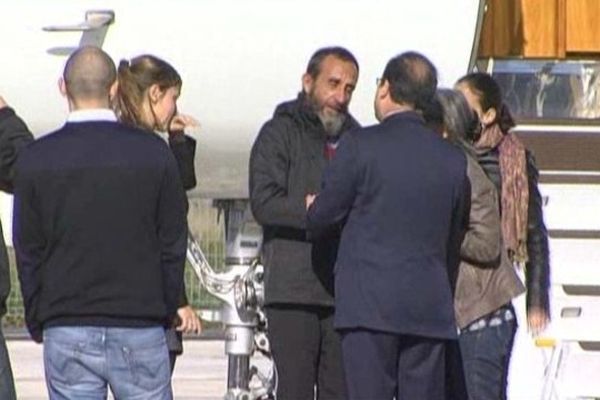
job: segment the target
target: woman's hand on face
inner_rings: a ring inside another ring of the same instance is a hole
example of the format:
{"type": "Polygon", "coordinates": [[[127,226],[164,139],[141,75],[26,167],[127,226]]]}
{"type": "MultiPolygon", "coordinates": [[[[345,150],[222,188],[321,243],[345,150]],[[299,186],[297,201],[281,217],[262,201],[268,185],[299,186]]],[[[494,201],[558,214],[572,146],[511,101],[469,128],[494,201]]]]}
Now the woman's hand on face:
{"type": "Polygon", "coordinates": [[[178,114],[173,117],[170,123],[169,132],[173,132],[182,131],[186,128],[191,127],[199,127],[200,123],[194,118],[188,115],[182,114],[178,114]]]}

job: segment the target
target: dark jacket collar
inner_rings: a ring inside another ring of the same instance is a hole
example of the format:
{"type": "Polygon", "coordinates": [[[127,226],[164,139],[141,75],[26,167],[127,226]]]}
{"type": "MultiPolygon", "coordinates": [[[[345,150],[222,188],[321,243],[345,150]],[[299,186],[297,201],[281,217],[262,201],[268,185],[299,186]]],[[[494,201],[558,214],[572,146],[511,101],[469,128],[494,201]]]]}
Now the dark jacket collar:
{"type": "Polygon", "coordinates": [[[415,111],[401,111],[403,112],[398,112],[387,116],[383,119],[382,123],[386,123],[398,121],[403,120],[401,121],[409,122],[407,121],[423,124],[425,123],[423,116],[419,113],[415,111]]]}

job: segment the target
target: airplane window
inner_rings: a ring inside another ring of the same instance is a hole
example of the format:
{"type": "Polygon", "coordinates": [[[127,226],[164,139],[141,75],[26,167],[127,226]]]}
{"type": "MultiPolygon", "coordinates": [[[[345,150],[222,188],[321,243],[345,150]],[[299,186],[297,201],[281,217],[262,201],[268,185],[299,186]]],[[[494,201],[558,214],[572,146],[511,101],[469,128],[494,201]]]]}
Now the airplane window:
{"type": "Polygon", "coordinates": [[[502,88],[506,102],[515,118],[520,122],[543,122],[567,120],[570,122],[595,120],[600,118],[600,61],[562,60],[528,60],[502,59],[487,62],[485,70],[490,71],[502,88]]]}

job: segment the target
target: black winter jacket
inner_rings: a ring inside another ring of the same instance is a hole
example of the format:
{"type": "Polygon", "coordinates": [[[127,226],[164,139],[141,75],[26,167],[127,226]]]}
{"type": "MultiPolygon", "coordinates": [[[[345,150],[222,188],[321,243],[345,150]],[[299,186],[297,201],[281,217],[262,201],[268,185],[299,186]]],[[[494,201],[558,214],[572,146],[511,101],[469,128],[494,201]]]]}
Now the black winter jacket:
{"type": "Polygon", "coordinates": [[[178,165],[179,172],[183,186],[186,191],[192,189],[196,186],[195,161],[194,163],[196,148],[196,139],[184,134],[182,130],[169,134],[169,145],[178,165]]]}
{"type": "MultiPolygon", "coordinates": [[[[300,94],[296,100],[283,103],[276,108],[273,118],[263,125],[252,148],[249,169],[249,189],[251,206],[255,219],[263,228],[264,239],[262,253],[265,270],[265,292],[266,304],[296,304],[326,306],[333,306],[333,268],[337,251],[338,235],[330,235],[312,243],[307,239],[305,195],[320,192],[322,175],[327,163],[325,155],[326,132],[318,116],[307,107],[304,95],[300,94]]],[[[342,131],[360,127],[350,115],[344,125],[342,131]]]]}
{"type": "MultiPolygon", "coordinates": [[[[18,153],[24,146],[33,140],[33,137],[25,123],[18,117],[12,108],[5,107],[0,110],[0,190],[9,193],[13,193],[14,166],[18,153]]],[[[9,262],[1,225],[0,226],[0,318],[7,312],[6,302],[10,289],[9,262]]]]}
{"type": "MultiPolygon", "coordinates": [[[[169,146],[174,156],[178,166],[179,173],[183,186],[186,191],[194,188],[197,184],[195,170],[195,162],[196,140],[186,134],[182,131],[169,132],[169,146]]],[[[182,333],[173,328],[165,330],[165,335],[169,351],[178,354],[183,354],[182,333]]],[[[186,286],[184,280],[182,291],[179,300],[179,307],[187,306],[189,303],[186,293],[186,286]]],[[[189,204],[186,197],[186,213],[189,209],[189,204]]]]}
{"type": "MultiPolygon", "coordinates": [[[[528,179],[529,194],[527,240],[527,250],[529,260],[526,265],[526,284],[527,292],[526,297],[528,310],[533,307],[537,307],[543,310],[549,315],[549,295],[550,273],[548,241],[548,233],[543,219],[542,200],[538,187],[538,179],[539,175],[533,155],[526,150],[526,164],[528,179]]],[[[489,178],[495,185],[499,195],[502,191],[502,187],[499,162],[499,150],[495,148],[486,152],[479,152],[477,156],[480,164],[489,178]]]]}

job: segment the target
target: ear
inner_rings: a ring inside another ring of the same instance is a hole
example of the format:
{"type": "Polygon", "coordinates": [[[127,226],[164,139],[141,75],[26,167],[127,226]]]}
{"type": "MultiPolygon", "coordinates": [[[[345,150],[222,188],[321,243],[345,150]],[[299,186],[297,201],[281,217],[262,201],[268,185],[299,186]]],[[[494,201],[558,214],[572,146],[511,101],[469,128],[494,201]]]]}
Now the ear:
{"type": "Polygon", "coordinates": [[[58,80],[58,87],[60,92],[63,97],[68,97],[67,91],[66,84],[62,76],[58,80]]]}
{"type": "Polygon", "coordinates": [[[160,88],[158,84],[152,84],[149,89],[148,92],[150,100],[153,104],[157,103],[161,98],[164,94],[164,93],[160,88]]]}
{"type": "Polygon", "coordinates": [[[380,98],[380,99],[384,99],[389,96],[390,92],[389,82],[385,79],[378,87],[377,89],[376,96],[380,98]]]}
{"type": "Polygon", "coordinates": [[[116,79],[115,81],[111,86],[109,90],[109,98],[111,102],[114,100],[117,94],[118,88],[118,82],[116,79]]]}
{"type": "Polygon", "coordinates": [[[481,117],[481,121],[485,127],[491,124],[495,121],[497,116],[497,111],[493,108],[491,108],[486,111],[485,111],[481,117]]]}
{"type": "Polygon", "coordinates": [[[302,76],[302,85],[304,93],[310,93],[312,90],[314,84],[314,80],[312,76],[310,74],[306,73],[302,76]]]}

